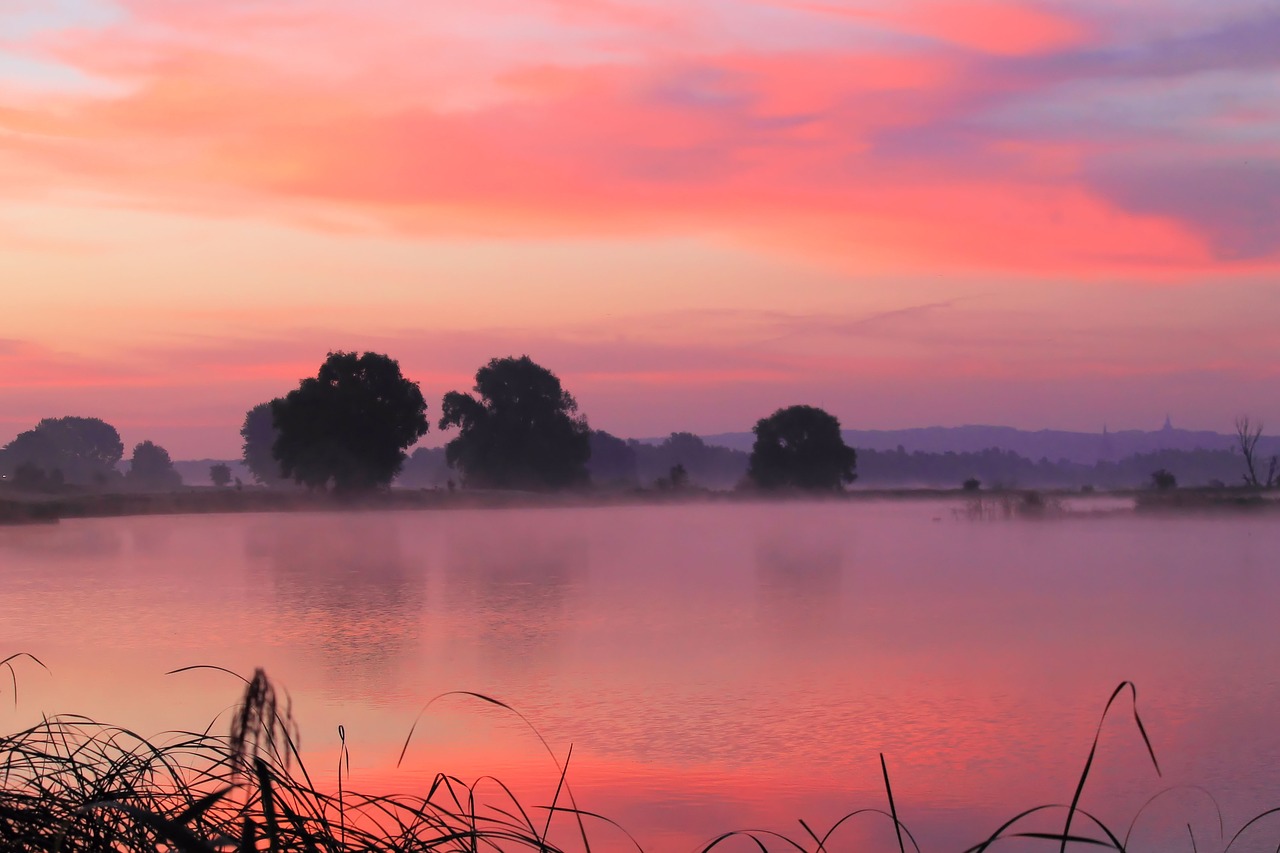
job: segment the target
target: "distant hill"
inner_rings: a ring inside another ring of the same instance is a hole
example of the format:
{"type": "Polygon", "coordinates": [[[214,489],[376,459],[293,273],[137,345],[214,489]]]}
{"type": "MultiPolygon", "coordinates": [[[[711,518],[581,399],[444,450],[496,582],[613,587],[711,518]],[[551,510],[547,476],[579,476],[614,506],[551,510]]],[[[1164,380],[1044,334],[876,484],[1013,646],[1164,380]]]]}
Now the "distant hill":
{"type": "MultiPolygon", "coordinates": [[[[1065,461],[1091,465],[1098,462],[1115,461],[1137,454],[1148,454],[1164,450],[1232,450],[1238,448],[1235,434],[1177,429],[1169,425],[1157,431],[1128,430],[1115,432],[1090,433],[1055,430],[1026,431],[1002,426],[972,425],[956,427],[931,427],[896,430],[844,430],[842,434],[849,445],[859,449],[890,451],[900,446],[908,452],[945,453],[974,453],[993,448],[1012,452],[1031,460],[1065,461]]],[[[749,431],[701,436],[706,443],[750,452],[755,437],[749,431]]],[[[1280,437],[1264,436],[1257,447],[1260,457],[1280,453],[1280,437]]],[[[662,439],[645,439],[645,443],[656,443],[662,439]]]]}

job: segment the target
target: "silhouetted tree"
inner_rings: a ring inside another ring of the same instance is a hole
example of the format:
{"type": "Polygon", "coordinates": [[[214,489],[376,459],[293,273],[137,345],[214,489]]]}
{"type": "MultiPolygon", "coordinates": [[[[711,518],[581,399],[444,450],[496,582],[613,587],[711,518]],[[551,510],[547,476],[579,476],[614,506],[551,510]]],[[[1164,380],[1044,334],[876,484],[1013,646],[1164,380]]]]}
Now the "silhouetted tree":
{"type": "Polygon", "coordinates": [[[808,490],[838,490],[855,479],[856,452],[843,442],[838,419],[817,407],[798,405],[778,410],[772,415],[757,422],[753,430],[756,437],[750,457],[748,472],[749,478],[763,489],[794,488],[808,490]]]}
{"type": "Polygon", "coordinates": [[[278,434],[274,424],[273,400],[259,404],[246,413],[240,432],[243,440],[242,451],[242,460],[258,483],[268,486],[278,486],[290,481],[280,472],[280,464],[273,454],[273,447],[278,434]]]}
{"type": "Polygon", "coordinates": [[[64,479],[60,469],[55,469],[48,471],[30,462],[25,462],[18,465],[13,469],[12,478],[13,482],[17,487],[26,491],[40,491],[47,492],[56,491],[64,484],[64,479]]]}
{"type": "Polygon", "coordinates": [[[589,430],[585,417],[577,414],[577,403],[552,372],[525,357],[494,358],[476,372],[475,396],[454,391],[444,395],[440,428],[460,427],[461,433],[446,445],[448,464],[462,469],[467,485],[500,488],[557,488],[584,482],[587,478],[586,463],[590,455],[589,430]]]}
{"type": "Polygon", "coordinates": [[[602,485],[636,485],[638,481],[637,453],[633,447],[626,441],[601,430],[595,430],[590,433],[589,442],[590,454],[587,463],[587,469],[591,479],[594,483],[602,485]]]}
{"type": "Polygon", "coordinates": [[[56,470],[68,482],[83,484],[103,484],[118,477],[115,467],[122,457],[124,448],[116,429],[98,418],[62,417],[43,419],[32,429],[20,434],[0,451],[3,468],[12,472],[22,465],[38,467],[49,474],[56,470]]]}
{"type": "Polygon", "coordinates": [[[232,476],[230,467],[224,463],[216,463],[210,467],[210,478],[215,486],[221,488],[230,484],[232,476]]]}
{"type": "Polygon", "coordinates": [[[720,446],[706,444],[700,436],[686,432],[673,432],[659,444],[655,445],[630,440],[629,445],[636,454],[640,482],[652,482],[667,477],[673,465],[682,465],[688,474],[690,483],[713,488],[733,487],[741,482],[748,468],[748,453],[720,446]]]}
{"type": "Polygon", "coordinates": [[[1247,415],[1236,417],[1235,424],[1237,440],[1246,464],[1245,485],[1255,488],[1271,488],[1276,482],[1278,463],[1277,457],[1273,455],[1269,462],[1269,468],[1265,482],[1260,479],[1255,466],[1257,445],[1262,435],[1263,422],[1253,424],[1247,415]]]}
{"type": "Polygon", "coordinates": [[[689,482],[689,474],[682,463],[678,463],[670,469],[668,477],[670,485],[673,490],[680,490],[686,488],[689,482]]]}
{"type": "Polygon", "coordinates": [[[182,484],[181,476],[173,467],[169,454],[164,448],[148,440],[137,444],[134,449],[126,479],[129,484],[138,488],[153,490],[161,490],[177,488],[182,484]]]}
{"type": "Polygon", "coordinates": [[[975,477],[971,477],[963,481],[962,485],[963,491],[979,491],[981,488],[981,481],[975,477]]]}
{"type": "Polygon", "coordinates": [[[426,404],[417,383],[404,379],[397,362],[385,355],[369,352],[364,353],[330,352],[315,378],[304,379],[296,390],[270,404],[277,436],[272,447],[282,475],[314,489],[326,489],[331,482],[335,491],[348,492],[370,489],[390,484],[406,457],[405,450],[427,432],[426,404]]]}
{"type": "Polygon", "coordinates": [[[1164,491],[1173,489],[1177,487],[1177,480],[1175,475],[1166,469],[1162,468],[1151,473],[1151,483],[1154,488],[1160,491],[1164,491]]]}

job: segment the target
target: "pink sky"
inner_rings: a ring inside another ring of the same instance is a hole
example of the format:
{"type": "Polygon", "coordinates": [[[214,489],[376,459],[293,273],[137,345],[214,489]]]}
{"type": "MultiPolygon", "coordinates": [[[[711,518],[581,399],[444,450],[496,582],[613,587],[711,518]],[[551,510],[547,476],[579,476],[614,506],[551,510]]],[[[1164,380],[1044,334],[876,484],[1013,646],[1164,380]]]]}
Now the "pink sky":
{"type": "Polygon", "coordinates": [[[595,426],[625,436],[744,430],[782,404],[821,404],[852,429],[997,422],[1029,428],[1157,428],[1169,412],[1176,425],[1227,431],[1239,412],[1280,425],[1280,15],[1271,0],[1211,4],[1195,0],[695,0],[185,0],[14,0],[0,11],[0,443],[48,415],[100,416],[118,426],[127,445],[153,438],[178,458],[237,455],[244,411],[292,388],[335,348],[388,352],[423,389],[435,419],[443,391],[465,388],[488,357],[526,353],[559,374],[595,426]]]}

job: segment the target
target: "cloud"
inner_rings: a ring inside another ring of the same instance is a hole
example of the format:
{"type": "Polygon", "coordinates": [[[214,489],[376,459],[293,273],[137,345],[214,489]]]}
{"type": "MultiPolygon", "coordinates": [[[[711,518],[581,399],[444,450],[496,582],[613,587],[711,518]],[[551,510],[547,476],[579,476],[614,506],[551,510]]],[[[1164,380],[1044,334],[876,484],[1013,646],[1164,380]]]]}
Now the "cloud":
{"type": "Polygon", "coordinates": [[[988,54],[1014,56],[1043,53],[1079,43],[1086,36],[1083,22],[1043,9],[1013,2],[992,2],[988,0],[899,0],[893,3],[841,3],[816,0],[775,0],[785,7],[859,22],[869,26],[929,39],[988,54]]]}
{"type": "Polygon", "coordinates": [[[1188,33],[1158,37],[1143,41],[1106,45],[1079,44],[1072,49],[1010,62],[1010,69],[1058,77],[1103,77],[1124,78],[1145,77],[1175,77],[1227,70],[1276,69],[1280,64],[1275,45],[1280,38],[1280,16],[1271,8],[1260,12],[1247,11],[1243,16],[1188,33]]]}
{"type": "Polygon", "coordinates": [[[1167,216],[1191,224],[1208,238],[1217,257],[1226,260],[1275,257],[1280,251],[1280,160],[1259,162],[1229,161],[1138,165],[1128,163],[1095,173],[1092,183],[1105,195],[1127,209],[1167,216]]]}
{"type": "MultiPolygon", "coordinates": [[[[1169,138],[1155,127],[1125,124],[1144,93],[1134,90],[1083,139],[1070,122],[1038,122],[1036,109],[1048,104],[1063,113],[1119,80],[1182,79],[1209,69],[1263,67],[1274,22],[1222,17],[1189,33],[1150,42],[1114,42],[1105,13],[1069,14],[990,0],[922,0],[902,4],[798,2],[764,4],[812,25],[810,47],[801,27],[786,50],[743,35],[741,44],[698,50],[711,12],[665,3],[483,0],[440,18],[403,1],[220,4],[131,0],[127,20],[43,37],[47,55],[118,84],[116,93],[29,100],[0,116],[0,174],[31,196],[86,190],[100,203],[281,219],[299,227],[350,227],[432,238],[484,235],[507,239],[690,234],[796,254],[861,271],[1007,270],[1076,277],[1195,275],[1209,270],[1273,268],[1279,260],[1253,221],[1268,214],[1264,198],[1239,181],[1218,187],[1215,211],[1234,206],[1251,213],[1213,221],[1098,173],[1143,165],[1154,149],[1178,168],[1204,160],[1203,141],[1169,138]],[[837,48],[815,34],[820,22],[835,19],[853,28],[847,46],[837,48]]],[[[1219,158],[1251,150],[1255,143],[1218,136],[1219,158]]],[[[1277,116],[1256,111],[1252,120],[1274,130],[1277,116]]],[[[1186,91],[1201,106],[1208,95],[1186,91]]]]}

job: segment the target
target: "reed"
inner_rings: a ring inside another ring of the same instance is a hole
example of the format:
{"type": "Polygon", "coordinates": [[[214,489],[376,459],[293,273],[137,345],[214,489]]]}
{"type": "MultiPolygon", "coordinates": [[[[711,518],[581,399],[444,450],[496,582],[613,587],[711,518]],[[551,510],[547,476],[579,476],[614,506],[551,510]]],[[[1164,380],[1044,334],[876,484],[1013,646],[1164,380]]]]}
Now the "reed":
{"type": "MultiPolygon", "coordinates": [[[[492,778],[470,783],[439,773],[422,795],[377,796],[347,790],[343,783],[344,742],[340,752],[337,792],[318,790],[297,752],[297,730],[288,704],[260,670],[248,680],[228,733],[176,732],[157,740],[80,716],[55,716],[0,740],[0,849],[41,853],[104,853],[108,851],[172,851],[176,853],[341,853],[429,851],[477,853],[481,850],[561,852],[548,836],[554,814],[575,819],[573,849],[592,850],[588,822],[608,819],[579,809],[568,786],[566,760],[551,804],[527,811],[511,791],[492,778]]],[[[1126,849],[1130,831],[1120,834],[1079,806],[1094,761],[1102,726],[1114,706],[1128,697],[1133,719],[1157,773],[1160,767],[1136,707],[1136,689],[1126,681],[1108,699],[1070,805],[1032,807],[1016,815],[963,853],[982,853],[1012,839],[1043,843],[1045,849],[1126,849]]],[[[892,822],[898,853],[921,849],[899,817],[886,760],[881,756],[887,808],[867,808],[852,812],[820,834],[802,820],[795,836],[764,830],[731,830],[706,841],[700,852],[734,849],[836,853],[839,831],[850,821],[861,818],[892,822]]],[[[1247,822],[1226,845],[1228,852],[1280,811],[1274,808],[1247,822]]],[[[526,719],[502,702],[479,694],[468,694],[526,719]]],[[[1195,836],[1188,824],[1188,850],[1197,853],[1195,836]]],[[[17,654],[0,662],[12,674],[17,654]]]]}

